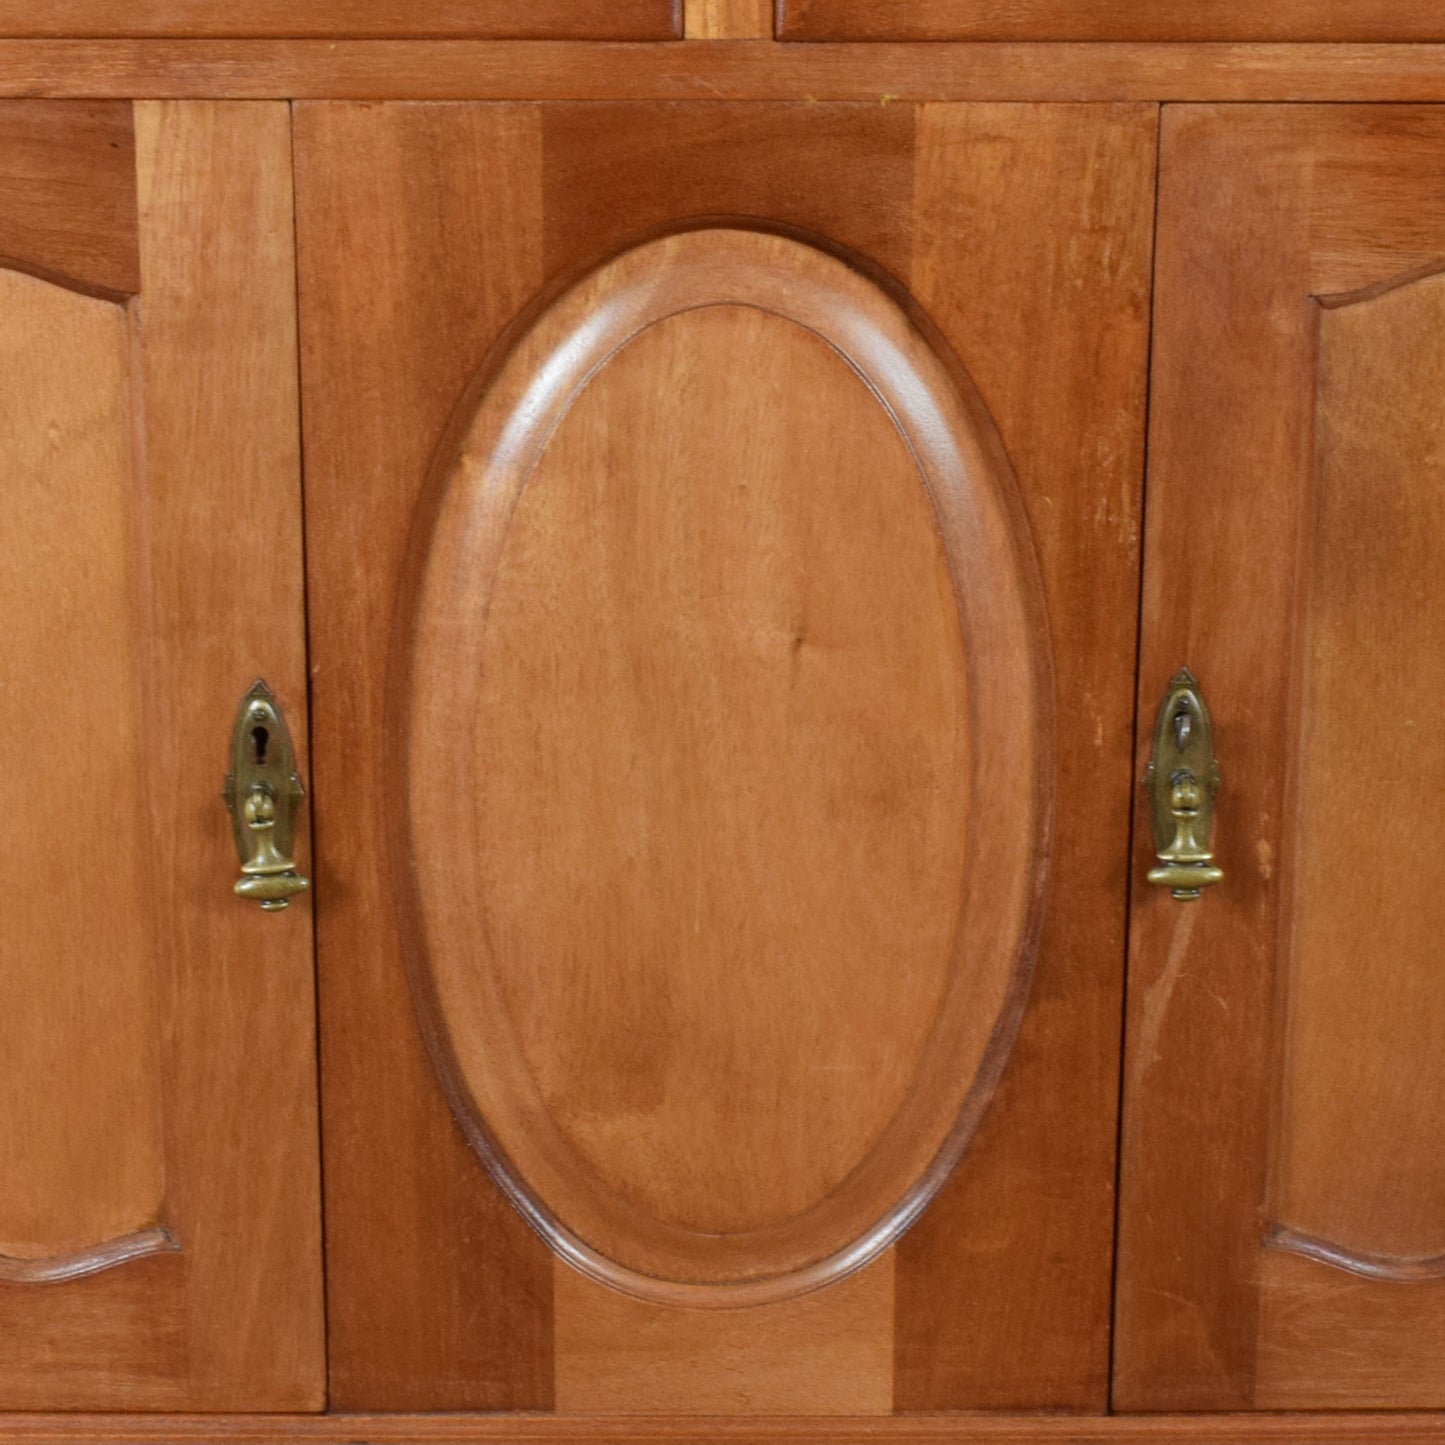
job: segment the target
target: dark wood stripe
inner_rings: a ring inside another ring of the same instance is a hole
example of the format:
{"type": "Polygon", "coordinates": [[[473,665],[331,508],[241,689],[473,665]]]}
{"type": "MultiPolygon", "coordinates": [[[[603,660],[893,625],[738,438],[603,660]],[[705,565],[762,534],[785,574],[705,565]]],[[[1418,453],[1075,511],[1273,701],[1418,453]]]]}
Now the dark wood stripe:
{"type": "Polygon", "coordinates": [[[72,103],[11,99],[0,104],[0,174],[3,178],[4,203],[0,210],[0,265],[114,300],[138,292],[140,284],[134,143],[131,108],[126,102],[72,103]]]}

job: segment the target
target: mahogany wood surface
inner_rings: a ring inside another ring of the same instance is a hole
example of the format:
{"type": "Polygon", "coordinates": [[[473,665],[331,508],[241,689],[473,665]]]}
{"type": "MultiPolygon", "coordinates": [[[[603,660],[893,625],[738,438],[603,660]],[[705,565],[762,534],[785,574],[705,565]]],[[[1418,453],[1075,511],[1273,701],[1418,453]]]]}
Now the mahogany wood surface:
{"type": "Polygon", "coordinates": [[[175,1247],[158,1223],[165,1187],[151,883],[146,858],[151,839],[143,736],[149,734],[144,683],[146,619],[138,552],[146,545],[134,500],[130,361],[134,336],[125,307],[5,270],[0,273],[0,434],[4,434],[7,513],[0,607],[7,621],[0,647],[0,674],[29,715],[26,785],[16,788],[18,834],[26,839],[24,882],[6,915],[0,966],[0,1145],[0,1279],[58,1277],[96,1267],[128,1237],[137,1253],[147,1232],[152,1250],[175,1247]],[[95,817],[97,799],[110,799],[103,822],[95,817]]]}
{"type": "MultiPolygon", "coordinates": [[[[41,868],[7,909],[5,976],[37,985],[5,1000],[25,1099],[7,1093],[5,1251],[23,1258],[0,1285],[0,1398],[9,1408],[319,1408],[324,1389],[311,927],[305,907],[268,917],[232,895],[238,862],[219,792],[236,703],[262,672],[280,693],[303,746],[306,730],[289,120],[284,105],[140,104],[132,153],[109,118],[61,107],[56,125],[90,148],[95,124],[109,125],[115,150],[135,158],[135,200],[120,218],[138,217],[141,294],[124,305],[60,292],[73,317],[53,316],[6,393],[25,413],[9,417],[7,486],[30,488],[3,536],[27,551],[6,561],[7,598],[25,675],[6,675],[7,694],[34,700],[38,774],[21,807],[41,868]],[[22,903],[51,920],[43,940],[26,928],[22,903]]],[[[6,326],[24,326],[29,304],[52,283],[11,275],[6,326]]],[[[37,271],[66,272],[37,251],[37,271]]]]}
{"type": "Polygon", "coordinates": [[[398,646],[411,864],[418,892],[417,997],[457,1114],[522,1205],[579,1267],[634,1293],[701,1306],[764,1302],[834,1280],[887,1245],[936,1190],[985,1110],[1022,1008],[1049,855],[1041,781],[1052,761],[1041,697],[1049,682],[1036,575],[1006,461],[977,402],[883,289],[816,247],[754,231],[711,226],[640,245],[599,269],[536,319],[486,388],[415,554],[421,574],[398,646]]]}
{"type": "Polygon", "coordinates": [[[1445,38],[1445,18],[1434,0],[1280,0],[1265,6],[1250,0],[1196,0],[1188,6],[1161,6],[1149,0],[1009,0],[1005,5],[984,0],[779,0],[778,34],[783,40],[844,41],[914,40],[1163,41],[1320,41],[1335,42],[1430,41],[1445,38]]]}
{"type": "Polygon", "coordinates": [[[317,922],[324,1121],[329,1348],[332,1405],[394,1408],[549,1409],[553,1400],[550,1254],[482,1170],[449,1113],[417,1028],[401,956],[391,844],[405,804],[402,763],[385,748],[389,637],[410,527],[432,452],[480,359],[541,283],[537,112],[530,107],[316,106],[296,108],[297,220],[307,473],[312,680],[314,705],[317,922]]]}
{"type": "Polygon", "coordinates": [[[1103,1127],[1116,1108],[1118,997],[1125,860],[1112,851],[1123,824],[1129,734],[1119,708],[1134,684],[1128,652],[1137,625],[1130,567],[1138,544],[1156,115],[1145,107],[936,106],[920,109],[914,188],[913,293],[966,358],[1019,477],[1041,561],[1052,632],[1060,744],[1053,877],[1030,1004],[995,1106],[985,1118],[969,1161],[899,1247],[897,1397],[899,1409],[1019,1408],[1042,1399],[1090,1409],[1104,1393],[1109,1302],[1092,1262],[1113,1226],[1111,1190],[1095,1193],[1115,1143],[1103,1127]],[[1050,1260],[1047,1289],[1015,1289],[1025,1258],[1050,1260]]]}
{"type": "Polygon", "coordinates": [[[577,1416],[599,1412],[640,1417],[676,1414],[726,1416],[846,1414],[886,1416],[893,1410],[895,1254],[887,1251],[869,1265],[828,1288],[747,1309],[676,1310],[596,1284],[558,1256],[553,1266],[556,1309],[556,1407],[577,1416]]]}
{"type": "Polygon", "coordinates": [[[316,725],[321,958],[334,1401],[344,1407],[552,1406],[558,1341],[551,1261],[464,1145],[421,1047],[408,1002],[391,858],[350,840],[393,836],[400,781],[382,742],[387,663],[409,532],[429,464],[453,448],[474,407],[462,406],[448,441],[447,417],[507,324],[545,284],[557,285],[627,244],[683,222],[732,217],[795,228],[857,253],[908,286],[977,382],[1016,470],[1039,550],[1062,692],[1084,709],[1063,783],[1073,834],[1063,839],[1034,998],[998,1100],[966,1162],[898,1252],[894,1402],[901,1409],[1044,1403],[1099,1409],[1105,1389],[1123,866],[1135,601],[1154,118],[1150,108],[639,106],[298,106],[297,143],[316,725]]]}
{"type": "Polygon", "coordinates": [[[287,0],[242,0],[222,6],[206,0],[49,0],[41,7],[24,0],[0,0],[0,36],[131,37],[310,36],[332,38],[352,36],[442,36],[501,39],[516,38],[647,40],[677,38],[682,0],[606,0],[605,4],[580,4],[575,0],[316,0],[300,5],[287,0]]]}
{"type": "Polygon", "coordinates": [[[1419,755],[1419,739],[1429,731],[1425,700],[1445,684],[1445,653],[1438,645],[1442,602],[1432,576],[1445,544],[1445,460],[1436,444],[1439,390],[1445,382],[1445,276],[1438,272],[1389,287],[1327,297],[1318,312],[1314,487],[1303,550],[1297,650],[1299,729],[1293,757],[1288,958],[1281,963],[1288,1016],[1282,1048],[1271,1223],[1279,1225],[1276,1247],[1323,1248],[1365,1278],[1445,1281],[1445,1158],[1436,1103],[1445,1096],[1445,971],[1434,965],[1445,929],[1445,900],[1406,881],[1420,795],[1445,776],[1419,755]]]}
{"type": "Polygon", "coordinates": [[[780,1418],[744,1420],[688,1416],[648,1419],[607,1416],[338,1414],[322,1416],[0,1416],[0,1441],[17,1445],[94,1445],[98,1440],[123,1445],[304,1445],[309,1442],[380,1445],[476,1445],[592,1441],[631,1445],[695,1445],[704,1440],[733,1445],[1022,1445],[1112,1445],[1115,1441],[1170,1445],[1375,1445],[1432,1445],[1445,1440],[1445,1416],[1398,1413],[1164,1415],[1108,1418],[1059,1415],[926,1415],[885,1418],[780,1418]]]}
{"type": "MultiPolygon", "coordinates": [[[[1429,108],[1290,108],[1169,110],[1164,133],[1140,722],[1145,736],[1169,674],[1187,662],[1211,701],[1224,777],[1214,842],[1227,881],[1195,906],[1136,885],[1131,950],[1122,1176],[1116,1406],[1127,1409],[1441,1404],[1445,1397],[1445,1283],[1437,1266],[1445,1230],[1438,1181],[1438,909],[1401,860],[1409,816],[1438,770],[1431,753],[1417,751],[1439,645],[1437,408],[1439,281],[1445,219],[1438,179],[1445,125],[1429,108]]],[[[1149,828],[1139,827],[1135,880],[1148,868],[1149,828]]]]}
{"type": "Polygon", "coordinates": [[[623,100],[932,101],[1445,101],[1445,44],[990,42],[781,44],[765,40],[697,40],[680,44],[448,40],[36,40],[0,40],[0,96],[430,100],[623,100]]]}
{"type": "Polygon", "coordinates": [[[131,108],[129,101],[71,102],[13,100],[0,103],[0,155],[3,159],[5,203],[0,209],[0,266],[44,277],[79,291],[116,298],[134,294],[140,286],[135,185],[135,158],[131,108]]]}
{"type": "Polygon", "coordinates": [[[773,0],[684,0],[684,36],[690,40],[722,39],[731,40],[771,37],[773,30],[773,0]]]}

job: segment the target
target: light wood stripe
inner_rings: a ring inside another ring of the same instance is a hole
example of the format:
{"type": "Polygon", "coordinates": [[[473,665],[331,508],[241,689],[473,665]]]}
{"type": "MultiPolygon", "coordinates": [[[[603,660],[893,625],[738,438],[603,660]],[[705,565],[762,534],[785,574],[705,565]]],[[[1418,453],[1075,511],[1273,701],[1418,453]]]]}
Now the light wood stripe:
{"type": "Polygon", "coordinates": [[[735,99],[901,101],[940,100],[1445,101],[1445,44],[992,43],[779,44],[768,40],[673,43],[255,40],[20,40],[0,42],[0,96],[408,99],[735,99]]]}

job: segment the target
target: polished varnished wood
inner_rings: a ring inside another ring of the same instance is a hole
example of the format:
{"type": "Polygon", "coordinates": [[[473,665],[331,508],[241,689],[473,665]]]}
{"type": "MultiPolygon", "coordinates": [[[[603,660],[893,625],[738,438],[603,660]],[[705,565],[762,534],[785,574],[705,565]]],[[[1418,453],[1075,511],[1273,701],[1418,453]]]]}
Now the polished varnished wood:
{"type": "Polygon", "coordinates": [[[140,287],[135,185],[135,159],[131,107],[128,102],[64,103],[19,100],[0,103],[0,154],[4,162],[5,204],[0,210],[0,266],[41,276],[76,290],[115,299],[134,294],[140,287]]]}
{"type": "Polygon", "coordinates": [[[330,539],[308,550],[314,700],[318,955],[323,1085],[331,1399],[335,1405],[394,1408],[549,1409],[553,1400],[550,1254],[480,1167],[453,1121],[415,1025],[395,916],[399,886],[386,848],[404,805],[399,763],[384,746],[390,633],[407,540],[431,455],[482,357],[541,285],[538,114],[532,108],[301,106],[296,109],[297,197],[309,536],[330,539]]]}
{"type": "Polygon", "coordinates": [[[1053,750],[1040,699],[1048,677],[1032,563],[1003,458],[985,416],[890,297],[832,257],[785,237],[708,228],[641,246],[601,270],[540,318],[489,385],[416,557],[423,573],[402,650],[410,858],[420,900],[419,995],[456,1112],[518,1201],[578,1266],[629,1291],[696,1304],[760,1301],[816,1288],[884,1248],[940,1185],[982,1114],[1016,1028],[1032,958],[1034,902],[1047,884],[1046,815],[1040,782],[1053,750]]]}
{"type": "Polygon", "coordinates": [[[572,41],[344,40],[0,40],[0,96],[329,99],[508,100],[726,100],[917,102],[944,101],[1445,101],[1445,44],[1049,42],[777,43],[765,40],[693,40],[686,44],[572,41]]]}
{"type": "Polygon", "coordinates": [[[1106,1392],[1109,1296],[1093,1263],[1113,1229],[1112,1190],[1101,1184],[1112,1159],[1116,1056],[1126,860],[1109,839],[1120,840],[1130,734],[1124,715],[1132,688],[1136,582],[1154,166],[1155,116],[1146,108],[939,106],[921,110],[914,185],[913,293],[965,357],[1003,437],[1025,497],[1049,606],[1060,730],[1055,854],[1038,971],[1013,1058],[970,1159],[899,1248],[897,1398],[899,1409],[1018,1408],[1044,1400],[1092,1408],[1106,1392]],[[1027,1257],[1050,1259],[1046,1289],[1016,1288],[1027,1257]],[[1071,217],[1069,225],[1039,226],[1042,215],[1071,217]]]}
{"type": "Polygon", "coordinates": [[[684,0],[684,34],[687,39],[721,39],[734,40],[770,37],[774,31],[773,0],[684,0]]]}
{"type": "Polygon", "coordinates": [[[1145,0],[1013,0],[1005,6],[982,0],[779,0],[779,36],[788,40],[1255,41],[1318,41],[1341,42],[1426,41],[1445,39],[1445,20],[1432,0],[1285,0],[1266,6],[1247,0],[1199,0],[1186,7],[1163,7],[1145,0]]]}
{"type": "MultiPolygon", "coordinates": [[[[7,1407],[307,1409],[321,1404],[323,1384],[311,933],[305,910],[268,918],[231,896],[236,859],[219,793],[225,741],[239,694],[264,670],[306,737],[289,136],[285,107],[143,104],[136,109],[134,156],[133,201],[118,209],[123,257],[127,218],[138,218],[140,295],[126,304],[64,292],[37,278],[6,274],[6,487],[20,489],[7,530],[6,609],[5,687],[25,708],[35,774],[19,800],[29,873],[11,896],[5,931],[5,1254],[21,1261],[0,1279],[0,1398],[7,1407]]],[[[25,259],[50,276],[77,270],[38,251],[25,259]]],[[[61,136],[83,114],[65,107],[55,113],[61,136]]]]}
{"type": "Polygon", "coordinates": [[[573,0],[359,0],[324,0],[298,7],[285,0],[243,0],[223,7],[200,0],[55,0],[40,9],[22,0],[0,0],[0,36],[164,37],[279,36],[293,37],[420,36],[634,40],[674,38],[678,33],[680,0],[610,0],[604,5],[579,5],[573,0]]]}
{"type": "MultiPolygon", "coordinates": [[[[1131,950],[1123,1157],[1116,1404],[1126,1408],[1440,1405],[1445,1398],[1445,1291],[1436,1098],[1442,1009],[1435,905],[1405,859],[1436,768],[1426,742],[1439,630],[1437,461],[1440,286],[1445,214],[1437,181],[1445,127],[1430,109],[1199,109],[1167,112],[1163,159],[1140,725],[1180,661],[1197,671],[1213,709],[1224,776],[1214,842],[1227,881],[1197,906],[1136,888],[1131,950]]],[[[1149,851],[1141,825],[1137,878],[1149,851]]]]}
{"type": "MultiPolygon", "coordinates": [[[[1094,1418],[1062,1415],[920,1415],[889,1418],[782,1418],[747,1420],[707,1419],[705,1437],[732,1445],[949,1445],[1107,1445],[1117,1442],[1187,1445],[1373,1445],[1377,1442],[1424,1445],[1445,1441],[1445,1417],[1401,1412],[1386,1414],[1239,1414],[1094,1418]]],[[[0,1441],[24,1445],[80,1445],[101,1438],[122,1445],[274,1445],[278,1442],[374,1442],[378,1445],[486,1445],[491,1442],[572,1442],[581,1439],[632,1445],[687,1445],[700,1437],[696,1416],[651,1419],[530,1415],[432,1415],[338,1414],[330,1416],[185,1416],[168,1418],[75,1416],[7,1417],[0,1421],[0,1441]]]]}
{"type": "Polygon", "coordinates": [[[614,1289],[600,1288],[559,1257],[554,1266],[556,1309],[556,1403],[558,1411],[583,1415],[592,1412],[639,1417],[678,1414],[714,1416],[836,1413],[887,1416],[893,1407],[894,1256],[890,1251],[828,1289],[744,1310],[667,1310],[614,1289]]]}
{"type": "MultiPolygon", "coordinates": [[[[447,441],[447,417],[502,330],[549,281],[554,289],[636,240],[699,218],[745,216],[820,236],[913,285],[999,421],[1039,546],[1056,652],[1078,657],[1060,686],[1094,700],[1066,782],[1078,837],[1063,841],[1034,998],[998,1100],[961,1169],[898,1250],[893,1402],[902,1409],[1016,1403],[1100,1406],[1105,1391],[1117,1017],[1122,945],[1122,796],[1127,776],[1154,114],[1148,108],[1084,110],[719,106],[298,107],[298,175],[311,538],[312,568],[321,868],[339,879],[320,910],[335,1397],[344,1405],[553,1405],[559,1343],[581,1350],[545,1253],[463,1145],[411,1022],[389,860],[344,840],[394,828],[396,757],[380,744],[389,653],[406,548],[426,472],[457,445],[477,406],[464,400],[447,441]],[[1035,306],[1056,330],[1025,343],[1018,306],[1035,306]],[[1054,234],[1037,224],[1042,205],[1070,219],[1054,234]],[[968,175],[989,208],[956,200],[968,175]]],[[[701,1371],[709,1353],[699,1345],[687,1368],[701,1371]]]]}
{"type": "Polygon", "coordinates": [[[125,308],[6,270],[0,273],[0,432],[5,438],[7,522],[0,578],[0,610],[8,620],[0,645],[0,675],[26,708],[28,779],[16,798],[18,835],[27,839],[24,883],[6,914],[0,968],[0,1152],[0,1280],[58,1278],[98,1268],[121,1247],[138,1253],[175,1247],[158,1223],[165,1190],[149,870],[145,862],[150,836],[143,736],[149,732],[143,669],[145,642],[131,408],[132,327],[125,308]],[[94,822],[96,799],[110,799],[114,814],[102,834],[94,822]],[[75,866],[92,849],[92,866],[75,866]]]}
{"type": "Polygon", "coordinates": [[[1444,683],[1434,574],[1445,540],[1445,468],[1436,443],[1438,399],[1445,377],[1445,278],[1438,273],[1379,292],[1329,297],[1319,314],[1314,487],[1302,566],[1298,699],[1300,727],[1293,757],[1288,960],[1278,1143],[1270,1208],[1274,1247],[1317,1254],[1368,1278],[1409,1281],[1445,1276],[1445,1150],[1439,1149],[1439,1100],[1445,1097],[1445,971],[1435,966],[1445,926],[1445,902],[1410,884],[1408,859],[1418,848],[1420,799],[1436,781],[1419,745],[1430,737],[1429,699],[1444,683]]]}

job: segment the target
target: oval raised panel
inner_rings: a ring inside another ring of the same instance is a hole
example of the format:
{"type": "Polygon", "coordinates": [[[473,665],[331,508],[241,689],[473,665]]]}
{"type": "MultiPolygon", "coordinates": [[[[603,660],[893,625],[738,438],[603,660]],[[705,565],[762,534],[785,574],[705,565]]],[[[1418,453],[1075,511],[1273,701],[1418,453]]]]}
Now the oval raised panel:
{"type": "Polygon", "coordinates": [[[414,887],[413,981],[424,1030],[458,1119],[514,1202],[578,1268],[630,1292],[685,1302],[736,1304],[801,1293],[862,1265],[907,1227],[958,1161],[997,1079],[1021,1010],[1047,856],[1048,672],[1037,579],[1006,463],[978,401],[891,297],[842,261],[799,241],[757,232],[709,228],[649,242],[609,262],[539,315],[491,375],[415,545],[415,584],[396,677],[407,792],[405,848],[414,887]]]}

